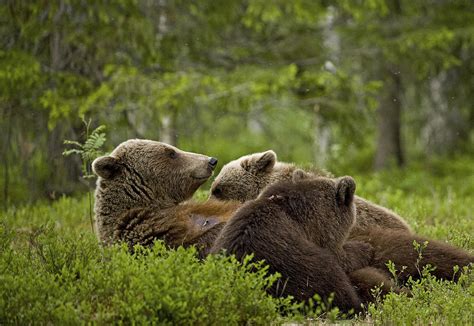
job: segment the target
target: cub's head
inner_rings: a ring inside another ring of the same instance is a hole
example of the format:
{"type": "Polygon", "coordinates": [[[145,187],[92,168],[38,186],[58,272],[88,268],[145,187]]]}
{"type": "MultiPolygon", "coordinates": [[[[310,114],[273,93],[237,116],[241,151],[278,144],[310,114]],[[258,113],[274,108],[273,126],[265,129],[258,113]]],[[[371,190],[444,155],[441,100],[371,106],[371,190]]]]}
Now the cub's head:
{"type": "Polygon", "coordinates": [[[270,150],[269,151],[247,155],[240,158],[225,165],[214,181],[211,187],[211,198],[223,200],[238,200],[242,202],[256,198],[263,188],[265,188],[271,181],[271,175],[277,160],[277,157],[274,151],[270,150]]]}
{"type": "Polygon", "coordinates": [[[315,177],[309,173],[298,169],[293,172],[293,178],[291,182],[284,182],[271,185],[260,194],[259,200],[267,200],[276,204],[292,219],[304,228],[306,235],[315,243],[322,247],[341,246],[355,222],[356,217],[354,201],[354,195],[356,187],[354,179],[349,176],[342,177],[335,179],[323,177],[315,177]]]}
{"type": "Polygon", "coordinates": [[[130,198],[123,198],[127,201],[161,201],[165,200],[171,203],[178,203],[191,197],[198,187],[204,183],[211,175],[217,163],[217,159],[202,155],[183,151],[170,145],[155,141],[134,139],[123,142],[109,155],[97,158],[92,165],[94,173],[99,176],[98,186],[102,184],[103,191],[110,188],[115,193],[121,193],[130,198]]]}

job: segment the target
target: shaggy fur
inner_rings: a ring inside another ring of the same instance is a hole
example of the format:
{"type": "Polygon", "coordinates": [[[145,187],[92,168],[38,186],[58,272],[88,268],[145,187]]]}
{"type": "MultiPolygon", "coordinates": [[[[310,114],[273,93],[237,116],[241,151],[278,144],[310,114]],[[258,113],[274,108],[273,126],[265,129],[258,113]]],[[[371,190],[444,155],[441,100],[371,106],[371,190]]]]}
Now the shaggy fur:
{"type": "Polygon", "coordinates": [[[353,202],[355,184],[353,178],[345,177],[337,179],[319,178],[301,181],[296,173],[294,182],[282,182],[271,185],[256,199],[243,206],[226,225],[217,239],[211,252],[218,252],[223,249],[229,254],[235,254],[238,260],[249,254],[254,254],[254,259],[266,261],[272,273],[279,272],[282,276],[281,281],[270,289],[271,294],[276,296],[291,295],[300,301],[307,300],[317,293],[326,301],[331,293],[335,294],[333,304],[346,311],[352,308],[358,309],[361,302],[345,272],[366,267],[371,260],[373,253],[370,247],[363,243],[349,242],[352,251],[350,255],[345,255],[343,244],[355,220],[355,208],[353,202]]]}
{"type": "MultiPolygon", "coordinates": [[[[261,153],[251,154],[240,158],[225,165],[214,181],[211,188],[211,198],[222,200],[237,200],[243,202],[256,198],[261,191],[267,186],[278,181],[291,180],[294,171],[298,169],[295,165],[278,161],[275,153],[272,150],[261,153]]],[[[370,226],[376,225],[385,228],[410,232],[409,226],[400,216],[389,210],[356,196],[355,201],[357,217],[357,222],[351,232],[351,236],[355,235],[370,226]]],[[[316,176],[326,175],[326,172],[318,170],[307,171],[316,176]]]]}
{"type": "Polygon", "coordinates": [[[183,151],[169,145],[155,141],[134,139],[120,144],[110,155],[97,158],[93,163],[93,170],[99,176],[95,194],[96,229],[99,240],[105,244],[109,244],[124,240],[131,246],[138,244],[148,245],[156,239],[163,239],[170,246],[197,244],[204,255],[222,227],[221,223],[225,222],[241,204],[236,203],[212,201],[204,204],[197,204],[184,201],[190,198],[200,185],[210,177],[217,161],[207,156],[183,151]]]}
{"type": "MultiPolygon", "coordinates": [[[[370,225],[366,225],[355,232],[351,232],[350,240],[356,240],[370,244],[373,248],[375,253],[374,260],[370,263],[371,269],[363,269],[349,275],[354,284],[360,289],[361,297],[366,300],[369,290],[374,284],[384,282],[381,290],[382,294],[387,293],[388,288],[391,288],[398,292],[406,290],[394,287],[393,282],[389,281],[387,262],[392,261],[400,272],[397,276],[402,283],[406,282],[409,277],[415,279],[419,278],[424,267],[429,264],[436,269],[431,273],[439,278],[456,281],[460,273],[454,274],[453,269],[455,265],[461,267],[465,266],[474,261],[474,257],[468,253],[460,249],[439,241],[429,239],[400,230],[395,230],[388,228],[383,228],[375,224],[374,226],[370,225]],[[421,245],[427,242],[427,247],[422,250],[420,259],[418,252],[414,249],[414,241],[421,245]]],[[[312,174],[296,169],[293,176],[297,175],[300,180],[313,178],[312,174]]],[[[345,251],[349,253],[348,247],[350,243],[349,241],[344,247],[345,251]]],[[[353,256],[351,261],[357,261],[357,257],[353,256]]]]}
{"type": "MultiPolygon", "coordinates": [[[[375,251],[375,257],[370,267],[357,270],[348,274],[352,282],[358,290],[358,294],[365,303],[373,300],[370,289],[383,283],[381,290],[382,295],[388,293],[391,288],[396,292],[405,292],[405,289],[396,288],[390,278],[386,265],[389,260],[393,261],[399,270],[406,265],[405,269],[399,276],[402,281],[406,281],[410,276],[416,278],[420,276],[420,272],[427,263],[437,267],[433,274],[440,278],[457,280],[459,274],[454,275],[453,269],[454,265],[465,266],[474,261],[473,257],[464,251],[439,241],[431,240],[412,234],[408,225],[402,218],[387,209],[355,196],[354,200],[356,207],[357,220],[349,235],[349,239],[361,241],[371,244],[375,251]],[[428,246],[423,252],[421,261],[417,263],[418,253],[414,250],[413,243],[414,239],[421,244],[425,241],[429,242],[428,246]]],[[[298,170],[296,166],[287,163],[277,162],[276,154],[272,151],[247,155],[224,166],[212,185],[211,197],[223,200],[235,199],[242,202],[254,198],[268,185],[283,180],[290,180],[294,172],[298,170]]],[[[299,170],[300,178],[317,175],[319,171],[311,171],[307,173],[299,170]]],[[[350,252],[348,243],[344,251],[350,252]]],[[[357,257],[352,260],[357,262],[357,257]]]]}

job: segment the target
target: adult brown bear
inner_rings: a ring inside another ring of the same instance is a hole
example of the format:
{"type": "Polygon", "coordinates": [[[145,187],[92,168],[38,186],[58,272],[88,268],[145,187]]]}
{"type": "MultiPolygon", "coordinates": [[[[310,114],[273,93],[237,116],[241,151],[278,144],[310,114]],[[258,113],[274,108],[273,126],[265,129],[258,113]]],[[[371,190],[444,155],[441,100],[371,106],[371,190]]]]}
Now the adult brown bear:
{"type": "Polygon", "coordinates": [[[205,203],[195,203],[188,200],[194,193],[211,175],[217,163],[217,159],[203,155],[183,151],[164,143],[148,140],[133,139],[123,142],[109,155],[97,158],[93,163],[93,170],[98,176],[95,198],[96,231],[101,242],[108,244],[123,241],[132,246],[136,244],[149,245],[155,240],[161,239],[171,247],[196,245],[201,256],[205,255],[224,224],[241,204],[234,202],[225,202],[209,201],[205,203]]]}

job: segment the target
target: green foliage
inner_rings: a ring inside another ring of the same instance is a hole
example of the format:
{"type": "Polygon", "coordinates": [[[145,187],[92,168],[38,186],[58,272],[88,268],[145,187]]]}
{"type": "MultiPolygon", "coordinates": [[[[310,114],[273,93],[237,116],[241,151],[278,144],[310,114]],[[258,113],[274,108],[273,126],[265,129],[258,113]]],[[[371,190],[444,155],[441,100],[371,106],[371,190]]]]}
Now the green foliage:
{"type": "Polygon", "coordinates": [[[368,309],[368,320],[375,324],[396,324],[415,325],[413,324],[466,325],[471,324],[474,317],[472,306],[472,297],[474,294],[474,273],[470,270],[465,270],[461,276],[458,283],[438,280],[426,273],[422,281],[411,285],[411,296],[391,294],[387,295],[383,301],[376,304],[371,304],[368,309]]]}
{"type": "Polygon", "coordinates": [[[80,155],[83,165],[82,171],[83,173],[83,178],[93,178],[94,176],[91,171],[91,164],[94,159],[104,154],[102,148],[106,140],[106,135],[103,131],[106,129],[104,125],[100,125],[91,132],[90,131],[91,120],[86,121],[84,118],[83,121],[86,132],[86,141],[82,144],[76,141],[66,140],[64,142],[65,145],[71,145],[76,147],[76,148],[65,150],[63,153],[64,156],[68,156],[74,154],[80,155]]]}
{"type": "Polygon", "coordinates": [[[108,149],[129,138],[148,138],[166,141],[190,151],[207,153],[225,162],[251,152],[273,148],[282,158],[300,163],[313,162],[331,170],[340,167],[341,156],[364,172],[371,170],[377,136],[374,124],[379,100],[387,94],[387,76],[399,75],[402,83],[398,97],[403,100],[402,139],[408,161],[422,159],[438,152],[472,152],[474,118],[472,104],[474,38],[472,5],[469,0],[441,1],[372,0],[368,1],[251,0],[176,1],[145,1],[127,0],[112,2],[85,0],[60,0],[55,2],[10,1],[0,8],[0,126],[5,140],[0,146],[7,159],[0,167],[0,179],[5,183],[4,196],[9,203],[19,203],[79,190],[77,174],[80,163],[72,157],[62,157],[58,139],[78,139],[81,126],[76,117],[86,115],[114,131],[108,135],[108,149]],[[30,195],[26,195],[24,189],[31,189],[30,195]]]}
{"type": "MultiPolygon", "coordinates": [[[[293,305],[289,299],[273,299],[264,291],[278,276],[267,276],[267,269],[260,263],[251,263],[249,258],[242,265],[232,257],[212,256],[204,262],[197,261],[195,249],[168,250],[161,242],[156,242],[152,250],[136,247],[132,256],[124,246],[101,248],[91,233],[66,233],[55,230],[54,223],[28,229],[12,229],[11,225],[1,223],[0,228],[0,246],[2,253],[0,260],[0,322],[5,323],[69,323],[92,322],[102,324],[114,322],[134,323],[187,324],[266,324],[281,320],[280,312],[284,312],[293,318],[301,319],[302,315],[295,315],[302,305],[293,305]]],[[[68,199],[67,204],[73,207],[80,203],[68,199]]],[[[30,215],[23,213],[11,213],[21,218],[30,215]]],[[[42,215],[43,220],[52,217],[42,215]]]]}
{"type": "Polygon", "coordinates": [[[40,79],[40,64],[34,57],[22,51],[0,51],[0,100],[4,102],[21,97],[19,95],[27,96],[33,87],[36,87],[40,79]]]}
{"type": "MultiPolygon", "coordinates": [[[[74,154],[81,156],[82,166],[82,178],[87,179],[94,178],[95,176],[92,172],[91,164],[94,159],[103,154],[102,148],[106,140],[106,134],[104,133],[105,127],[104,125],[99,126],[90,133],[91,118],[87,121],[83,117],[83,121],[85,128],[86,141],[82,144],[76,141],[65,140],[63,144],[76,146],[76,148],[63,151],[63,156],[68,156],[74,154]]],[[[94,230],[93,223],[92,198],[92,189],[89,189],[88,193],[89,205],[89,215],[91,230],[94,230]]]]}
{"type": "MultiPolygon", "coordinates": [[[[203,262],[197,261],[194,249],[167,250],[159,241],[152,249],[136,248],[133,256],[122,246],[101,248],[82,213],[88,205],[87,198],[77,199],[63,197],[53,203],[45,203],[10,209],[2,215],[0,226],[0,323],[97,323],[101,324],[121,322],[127,323],[194,324],[263,324],[291,322],[341,322],[338,310],[320,306],[317,295],[311,305],[292,304],[289,299],[271,299],[263,291],[275,280],[275,276],[267,277],[265,267],[248,262],[242,266],[232,258],[212,257],[203,262]]],[[[359,195],[385,205],[406,217],[417,233],[436,239],[445,240],[474,253],[474,229],[473,208],[470,200],[474,183],[465,175],[474,166],[469,158],[459,158],[455,161],[426,162],[423,166],[414,166],[408,171],[398,170],[382,173],[355,176],[359,195]],[[452,178],[465,180],[454,188],[452,178]]],[[[411,284],[412,296],[391,294],[367,308],[368,315],[350,319],[350,323],[399,324],[467,324],[473,319],[474,272],[465,269],[458,283],[435,280],[426,269],[421,271],[423,278],[411,284]]],[[[199,200],[206,200],[208,193],[202,190],[196,195],[199,200]]],[[[414,249],[423,257],[423,244],[417,244],[414,249]]],[[[391,265],[391,269],[395,276],[403,267],[391,265]]]]}

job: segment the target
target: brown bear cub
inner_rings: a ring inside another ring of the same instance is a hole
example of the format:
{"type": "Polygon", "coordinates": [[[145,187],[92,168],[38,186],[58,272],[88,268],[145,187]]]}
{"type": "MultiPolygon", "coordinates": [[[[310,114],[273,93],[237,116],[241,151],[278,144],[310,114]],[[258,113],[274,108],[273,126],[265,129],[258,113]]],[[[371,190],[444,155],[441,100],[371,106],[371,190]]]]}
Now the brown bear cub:
{"type": "MultiPolygon", "coordinates": [[[[349,274],[352,284],[358,288],[359,295],[364,299],[370,294],[370,288],[383,282],[382,291],[382,296],[392,290],[396,292],[405,292],[405,289],[396,287],[391,279],[387,264],[390,260],[398,270],[397,277],[398,281],[403,284],[410,278],[415,279],[420,278],[423,268],[428,265],[435,268],[430,274],[442,279],[456,281],[461,273],[454,273],[454,266],[465,267],[474,261],[474,257],[465,251],[442,242],[426,238],[399,230],[390,230],[376,225],[359,230],[356,234],[351,234],[350,240],[357,240],[371,245],[375,254],[369,267],[363,268],[349,274]],[[417,252],[414,246],[414,241],[421,246],[417,252]]],[[[293,176],[297,175],[300,180],[313,178],[312,174],[296,169],[293,176]]],[[[350,244],[355,241],[349,241],[344,246],[345,251],[350,254],[350,244]]],[[[366,298],[364,302],[372,300],[366,298]]],[[[357,261],[357,256],[352,258],[357,261]]]]}
{"type": "Polygon", "coordinates": [[[250,201],[239,210],[225,226],[217,239],[211,252],[218,252],[224,249],[227,254],[234,254],[239,259],[252,253],[255,260],[265,260],[271,273],[279,272],[283,277],[268,291],[275,296],[283,296],[292,295],[297,301],[308,300],[317,293],[325,302],[334,292],[334,305],[345,311],[360,308],[361,302],[346,273],[367,266],[371,260],[373,253],[370,247],[362,243],[348,242],[350,252],[346,256],[344,242],[355,220],[354,193],[356,184],[350,176],[337,179],[319,178],[300,180],[300,174],[297,170],[294,183],[290,181],[276,183],[266,188],[256,200],[250,201]]]}
{"type": "MultiPolygon", "coordinates": [[[[402,218],[386,209],[356,196],[354,198],[357,220],[349,235],[349,240],[356,240],[365,242],[372,245],[375,251],[375,256],[369,267],[363,268],[348,274],[351,280],[358,289],[359,295],[366,301],[370,301],[370,288],[383,282],[382,292],[387,293],[393,286],[386,264],[390,261],[394,262],[397,269],[402,270],[406,266],[398,278],[405,282],[409,277],[416,278],[420,276],[420,272],[426,264],[436,267],[432,274],[439,278],[456,280],[460,274],[454,275],[453,269],[455,265],[463,267],[474,261],[473,256],[462,250],[439,241],[431,240],[412,234],[408,225],[402,218]],[[421,262],[413,245],[414,240],[421,244],[428,240],[428,246],[423,250],[421,262]]],[[[277,161],[274,151],[263,152],[244,156],[225,165],[211,186],[211,199],[246,201],[256,197],[267,186],[282,180],[290,180],[297,169],[295,165],[277,161]]],[[[300,172],[307,177],[326,173],[319,171],[310,171],[310,173],[300,172]]],[[[395,289],[395,291],[404,291],[404,289],[395,289]]]]}
{"type": "MultiPolygon", "coordinates": [[[[243,202],[256,198],[261,191],[267,186],[278,181],[291,180],[293,172],[298,168],[292,164],[277,161],[277,155],[270,150],[265,152],[252,154],[242,157],[225,165],[219,174],[215,179],[211,187],[211,198],[222,200],[237,200],[243,202]]],[[[393,212],[387,209],[356,196],[354,200],[356,208],[357,220],[355,225],[351,232],[351,236],[371,226],[377,225],[383,228],[403,231],[409,233],[411,229],[406,222],[399,216],[393,212]]],[[[328,176],[327,172],[316,170],[314,171],[307,171],[316,176],[328,176]]]]}
{"type": "Polygon", "coordinates": [[[96,230],[100,241],[106,244],[124,241],[131,246],[137,244],[148,245],[157,239],[162,239],[170,247],[196,245],[202,257],[206,255],[215,238],[222,228],[224,222],[230,218],[234,212],[241,204],[234,202],[223,202],[211,201],[204,203],[185,202],[211,175],[217,163],[216,159],[203,155],[182,151],[170,145],[154,141],[134,139],[123,142],[109,155],[97,158],[93,163],[93,171],[99,176],[95,194],[96,230]]]}

